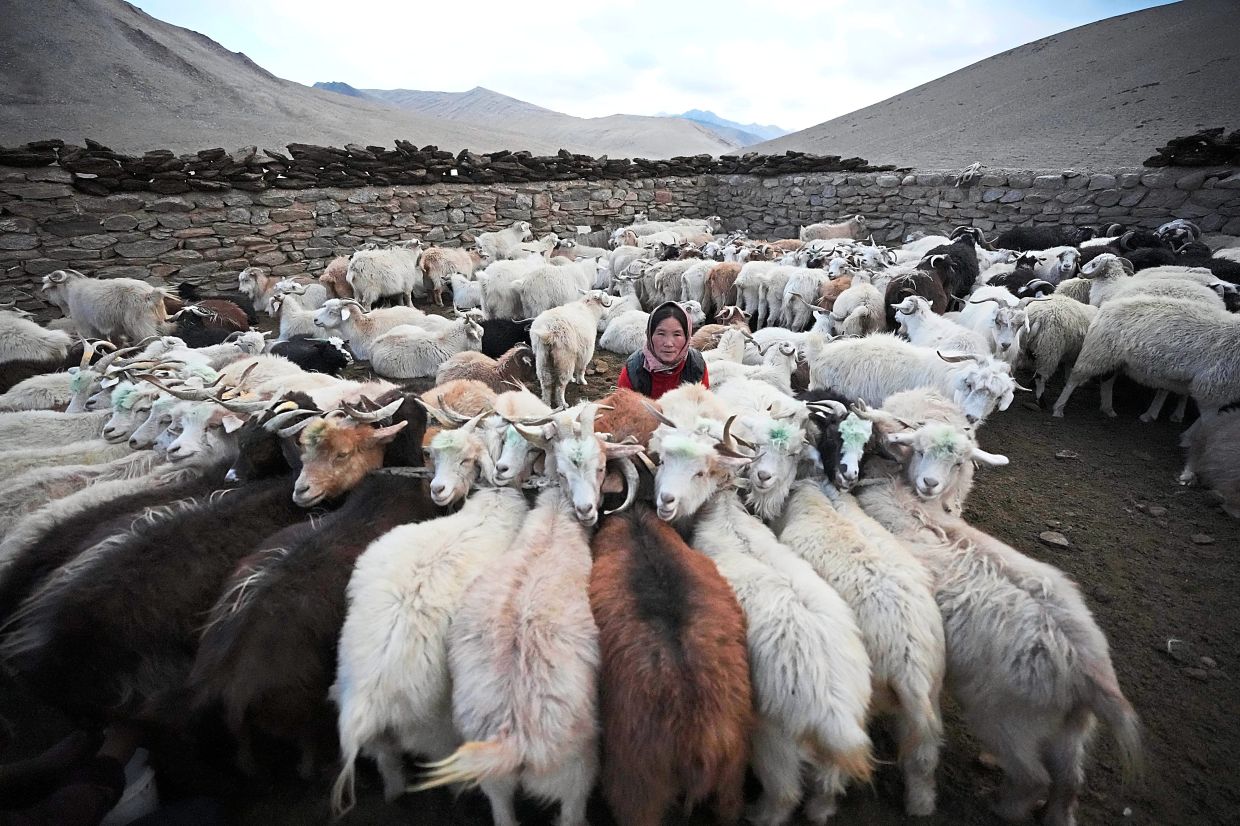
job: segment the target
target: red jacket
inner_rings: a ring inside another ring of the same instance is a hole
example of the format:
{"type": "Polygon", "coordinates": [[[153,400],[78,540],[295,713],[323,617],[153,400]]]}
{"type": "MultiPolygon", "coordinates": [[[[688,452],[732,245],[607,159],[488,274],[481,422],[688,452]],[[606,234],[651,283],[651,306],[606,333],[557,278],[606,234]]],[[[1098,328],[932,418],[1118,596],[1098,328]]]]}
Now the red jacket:
{"type": "MultiPolygon", "coordinates": [[[[675,371],[651,373],[651,380],[652,384],[650,398],[657,400],[665,393],[681,385],[681,376],[686,362],[682,361],[675,371]]],[[[626,366],[622,369],[617,382],[618,388],[633,389],[626,366]]],[[[704,365],[702,378],[700,383],[705,387],[710,388],[708,370],[704,365]]]]}

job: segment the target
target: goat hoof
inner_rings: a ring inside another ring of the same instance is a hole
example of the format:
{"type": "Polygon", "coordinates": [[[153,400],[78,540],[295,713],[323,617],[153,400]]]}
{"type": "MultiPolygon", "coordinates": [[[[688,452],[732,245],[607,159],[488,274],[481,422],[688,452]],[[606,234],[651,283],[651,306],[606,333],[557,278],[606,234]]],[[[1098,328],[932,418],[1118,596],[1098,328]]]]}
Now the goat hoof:
{"type": "Polygon", "coordinates": [[[1188,486],[1194,484],[1196,480],[1196,474],[1190,471],[1183,471],[1177,478],[1177,483],[1183,486],[1188,486]]]}

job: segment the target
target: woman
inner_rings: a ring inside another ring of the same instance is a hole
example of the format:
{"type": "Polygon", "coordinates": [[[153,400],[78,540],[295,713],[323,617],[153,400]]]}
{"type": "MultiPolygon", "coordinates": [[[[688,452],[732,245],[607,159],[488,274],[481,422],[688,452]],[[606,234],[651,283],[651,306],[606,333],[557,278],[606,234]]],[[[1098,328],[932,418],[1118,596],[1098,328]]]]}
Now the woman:
{"type": "Polygon", "coordinates": [[[699,351],[689,346],[693,326],[683,308],[677,302],[666,302],[655,309],[650,315],[647,326],[645,347],[635,352],[627,359],[618,379],[618,387],[630,389],[655,399],[685,383],[699,383],[709,388],[709,378],[705,359],[699,351]]]}

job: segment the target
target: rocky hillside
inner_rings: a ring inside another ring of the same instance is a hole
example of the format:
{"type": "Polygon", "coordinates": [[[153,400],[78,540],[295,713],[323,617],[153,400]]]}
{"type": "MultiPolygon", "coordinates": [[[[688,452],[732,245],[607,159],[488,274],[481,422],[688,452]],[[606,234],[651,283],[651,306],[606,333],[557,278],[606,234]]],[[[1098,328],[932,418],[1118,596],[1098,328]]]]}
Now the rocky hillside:
{"type": "Polygon", "coordinates": [[[1111,18],[1045,38],[995,56],[871,106],[750,148],[767,152],[788,150],[864,155],[873,162],[925,168],[964,167],[975,161],[994,167],[1138,165],[1169,139],[1215,125],[1235,128],[1240,117],[1240,50],[1236,49],[1240,25],[1240,4],[1234,0],[1185,0],[1179,3],[1111,18]]]}

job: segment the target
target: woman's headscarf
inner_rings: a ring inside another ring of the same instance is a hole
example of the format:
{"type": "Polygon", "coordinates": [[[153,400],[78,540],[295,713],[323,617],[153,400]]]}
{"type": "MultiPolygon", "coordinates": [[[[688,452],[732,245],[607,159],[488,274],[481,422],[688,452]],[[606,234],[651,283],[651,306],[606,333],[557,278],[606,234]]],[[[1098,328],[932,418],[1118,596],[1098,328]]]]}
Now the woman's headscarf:
{"type": "Polygon", "coordinates": [[[673,301],[669,301],[658,306],[650,315],[647,326],[645,343],[643,351],[645,369],[652,373],[673,372],[682,365],[689,351],[689,342],[693,332],[692,322],[681,305],[673,301]],[[675,361],[670,364],[665,364],[655,355],[652,345],[652,337],[657,326],[668,317],[676,319],[685,332],[685,342],[675,361]]]}

